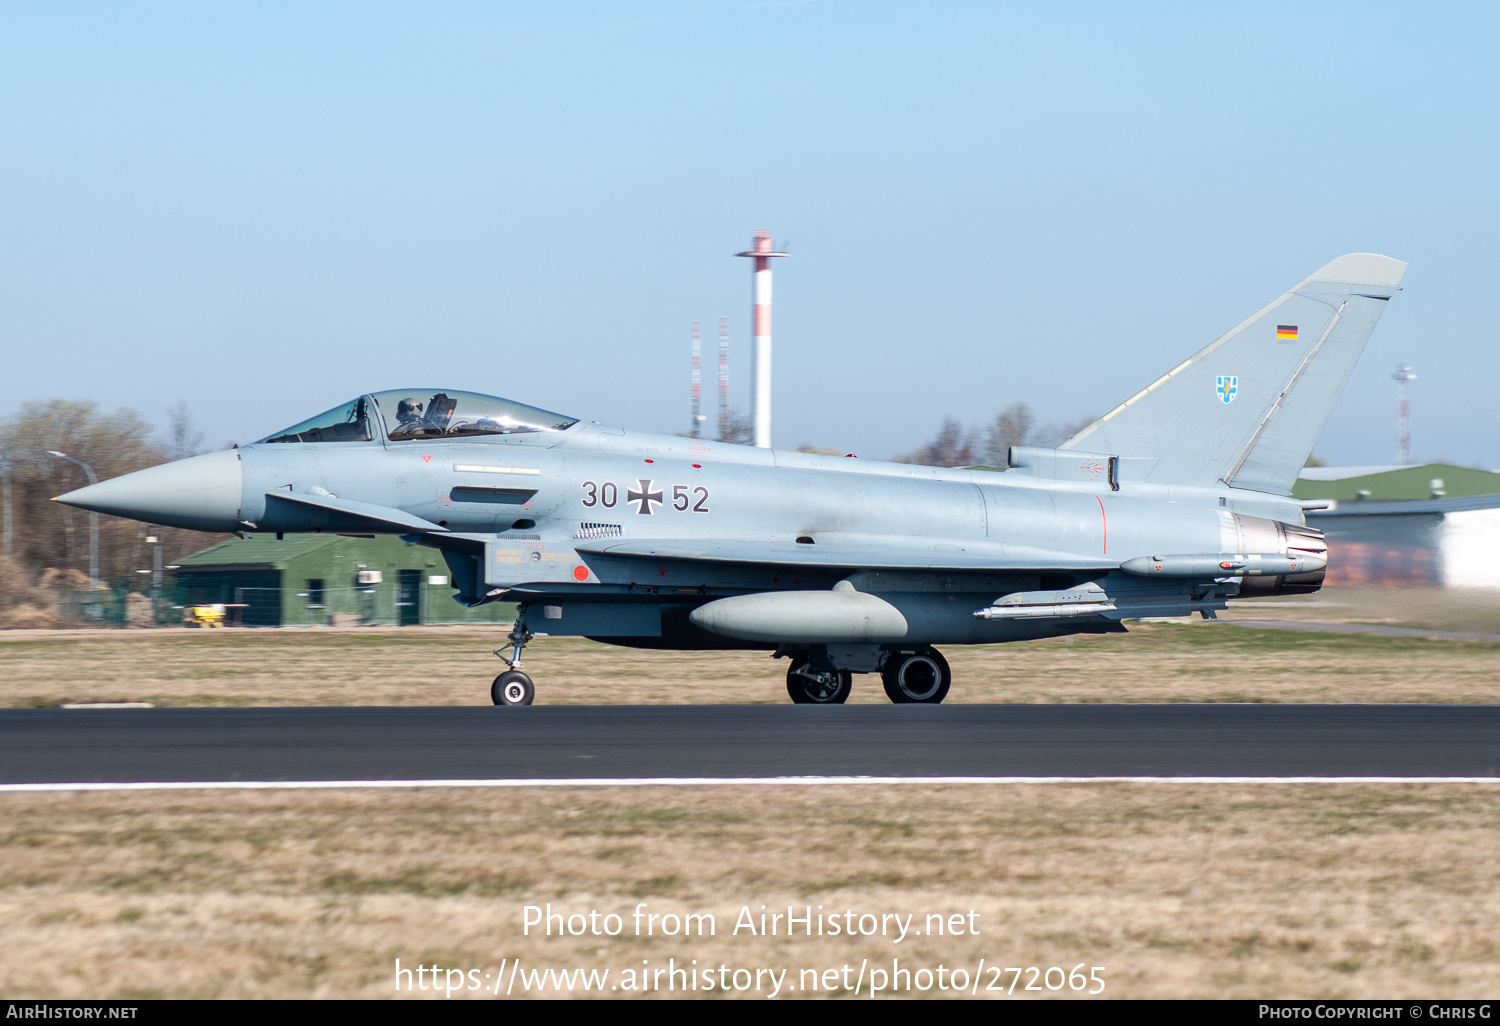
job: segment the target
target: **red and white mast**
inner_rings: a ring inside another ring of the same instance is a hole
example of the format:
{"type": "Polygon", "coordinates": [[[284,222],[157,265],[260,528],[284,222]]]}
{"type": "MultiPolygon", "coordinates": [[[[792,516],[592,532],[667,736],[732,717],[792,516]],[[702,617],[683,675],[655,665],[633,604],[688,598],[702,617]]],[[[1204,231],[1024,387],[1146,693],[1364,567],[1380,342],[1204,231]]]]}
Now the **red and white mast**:
{"type": "Polygon", "coordinates": [[[753,281],[753,367],[751,383],[751,408],[754,446],[767,448],[771,446],[771,325],[772,279],[769,260],[789,254],[773,250],[770,230],[762,229],[755,232],[752,249],[736,256],[754,258],[753,281]]]}
{"type": "Polygon", "coordinates": [[[720,317],[719,322],[719,375],[718,379],[719,395],[719,423],[718,438],[722,441],[727,440],[730,428],[729,387],[729,342],[727,317],[720,317]]]}
{"type": "Polygon", "coordinates": [[[696,438],[701,436],[701,426],[704,418],[701,414],[701,343],[699,322],[693,321],[691,329],[691,380],[690,403],[690,436],[696,438]]]}
{"type": "Polygon", "coordinates": [[[1398,464],[1405,465],[1410,463],[1410,432],[1409,395],[1408,391],[1409,383],[1418,377],[1412,372],[1411,365],[1398,365],[1396,372],[1392,376],[1398,385],[1398,407],[1396,460],[1398,464]]]}

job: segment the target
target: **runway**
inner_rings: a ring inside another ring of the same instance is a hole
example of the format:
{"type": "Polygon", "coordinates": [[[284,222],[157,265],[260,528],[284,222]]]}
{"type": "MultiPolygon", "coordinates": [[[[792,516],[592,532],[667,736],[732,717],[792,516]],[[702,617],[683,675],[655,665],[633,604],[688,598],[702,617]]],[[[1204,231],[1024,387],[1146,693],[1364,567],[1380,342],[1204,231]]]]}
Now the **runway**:
{"type": "Polygon", "coordinates": [[[0,785],[172,782],[633,781],[878,777],[886,780],[912,778],[1493,778],[1500,772],[1500,706],[1175,704],[1171,705],[994,705],[814,707],[778,706],[666,706],[42,710],[0,710],[0,785]]]}

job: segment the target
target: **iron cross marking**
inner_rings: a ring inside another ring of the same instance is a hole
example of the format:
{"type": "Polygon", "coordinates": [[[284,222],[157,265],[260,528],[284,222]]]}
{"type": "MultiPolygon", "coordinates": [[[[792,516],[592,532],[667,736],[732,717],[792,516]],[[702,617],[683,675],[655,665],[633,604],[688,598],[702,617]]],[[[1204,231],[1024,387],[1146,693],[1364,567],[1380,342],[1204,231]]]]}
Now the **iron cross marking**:
{"type": "Polygon", "coordinates": [[[627,501],[637,504],[636,513],[640,515],[649,515],[653,513],[652,503],[660,505],[663,501],[663,494],[661,490],[651,491],[654,480],[638,479],[638,488],[627,491],[627,501]]]}

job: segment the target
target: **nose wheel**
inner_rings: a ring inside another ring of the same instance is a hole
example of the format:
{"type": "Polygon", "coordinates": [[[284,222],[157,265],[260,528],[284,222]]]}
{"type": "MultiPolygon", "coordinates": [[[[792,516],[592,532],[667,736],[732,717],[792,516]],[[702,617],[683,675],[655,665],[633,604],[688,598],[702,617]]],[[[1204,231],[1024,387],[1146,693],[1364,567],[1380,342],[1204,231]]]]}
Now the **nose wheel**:
{"type": "Polygon", "coordinates": [[[491,685],[491,695],[494,706],[528,706],[532,704],[535,696],[535,687],[528,675],[518,670],[509,670],[496,677],[491,685]]]}
{"type": "Polygon", "coordinates": [[[882,675],[885,693],[893,703],[904,704],[912,703],[935,704],[941,703],[949,691],[952,679],[951,671],[945,658],[933,648],[925,648],[912,652],[893,652],[887,659],[882,675]]]}

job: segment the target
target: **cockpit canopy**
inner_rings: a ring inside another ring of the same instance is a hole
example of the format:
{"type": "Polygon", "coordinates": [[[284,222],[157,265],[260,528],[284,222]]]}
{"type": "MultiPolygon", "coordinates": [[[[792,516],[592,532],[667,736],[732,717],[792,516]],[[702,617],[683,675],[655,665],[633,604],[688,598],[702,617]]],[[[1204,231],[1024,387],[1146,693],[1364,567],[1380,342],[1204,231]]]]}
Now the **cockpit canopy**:
{"type": "Polygon", "coordinates": [[[469,392],[418,389],[381,392],[371,396],[383,415],[388,437],[395,441],[420,438],[457,437],[563,431],[576,424],[577,420],[500,398],[469,392]]]}
{"type": "Polygon", "coordinates": [[[577,420],[493,396],[469,392],[428,389],[404,389],[381,392],[361,397],[260,440],[264,443],[371,441],[382,428],[391,441],[566,431],[577,420]]]}

